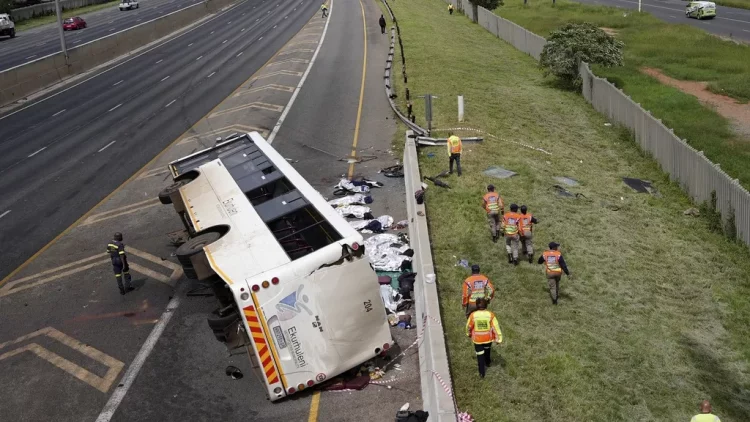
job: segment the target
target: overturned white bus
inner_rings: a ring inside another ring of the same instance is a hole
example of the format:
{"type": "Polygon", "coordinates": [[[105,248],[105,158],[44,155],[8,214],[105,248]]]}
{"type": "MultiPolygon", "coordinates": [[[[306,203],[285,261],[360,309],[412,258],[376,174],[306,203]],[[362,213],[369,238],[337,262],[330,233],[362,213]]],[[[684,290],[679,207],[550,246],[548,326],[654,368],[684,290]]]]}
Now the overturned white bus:
{"type": "Polygon", "coordinates": [[[375,273],[365,255],[363,237],[347,223],[302,176],[256,132],[237,136],[169,164],[174,183],[159,194],[161,201],[174,207],[191,237],[175,252],[188,277],[210,284],[221,304],[217,318],[209,318],[208,322],[217,339],[225,343],[230,350],[246,347],[257,376],[266,386],[269,399],[274,401],[334,377],[384,352],[393,344],[375,273]]]}

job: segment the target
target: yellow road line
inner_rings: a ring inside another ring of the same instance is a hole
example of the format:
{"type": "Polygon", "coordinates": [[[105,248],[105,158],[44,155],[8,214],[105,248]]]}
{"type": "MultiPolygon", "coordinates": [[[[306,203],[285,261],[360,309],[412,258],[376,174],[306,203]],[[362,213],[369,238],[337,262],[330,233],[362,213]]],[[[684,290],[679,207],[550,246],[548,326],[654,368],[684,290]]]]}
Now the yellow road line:
{"type": "Polygon", "coordinates": [[[113,191],[95,205],[88,211],[60,233],[0,281],[0,287],[25,268],[43,253],[87,218],[98,208],[109,200],[125,186],[137,178],[140,173],[144,171],[154,163],[165,153],[175,145],[186,135],[191,132],[210,115],[236,93],[247,83],[254,78],[272,62],[279,54],[295,37],[293,36],[262,66],[252,75],[248,79],[244,81],[224,100],[219,103],[202,118],[197,121],[187,130],[166,147],[113,191]]]}
{"type": "MultiPolygon", "coordinates": [[[[364,95],[366,75],[367,53],[367,34],[365,12],[363,4],[359,1],[362,12],[363,24],[363,31],[364,39],[362,76],[358,108],[353,139],[351,156],[352,158],[356,157],[356,149],[357,145],[362,112],[364,95]]],[[[353,175],[355,163],[353,162],[349,164],[348,174],[348,178],[351,179],[353,175]]]]}
{"type": "Polygon", "coordinates": [[[308,422],[316,422],[318,417],[319,410],[320,392],[318,391],[314,391],[311,400],[311,404],[309,413],[308,422]]]}

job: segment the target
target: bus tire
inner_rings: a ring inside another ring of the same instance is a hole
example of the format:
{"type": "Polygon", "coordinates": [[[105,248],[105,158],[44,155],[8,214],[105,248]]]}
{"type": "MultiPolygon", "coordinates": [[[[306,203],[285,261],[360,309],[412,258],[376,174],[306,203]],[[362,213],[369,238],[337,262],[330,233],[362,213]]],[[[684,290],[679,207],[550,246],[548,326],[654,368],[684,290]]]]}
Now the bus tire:
{"type": "Polygon", "coordinates": [[[190,180],[180,180],[161,190],[158,195],[160,202],[166,205],[174,203],[171,198],[171,195],[177,192],[179,188],[187,184],[190,180]]]}
{"type": "Polygon", "coordinates": [[[192,279],[200,279],[198,272],[195,267],[194,258],[199,258],[198,254],[204,254],[203,248],[221,238],[222,234],[218,232],[206,232],[190,239],[178,248],[175,253],[180,263],[187,278],[192,279]]]}

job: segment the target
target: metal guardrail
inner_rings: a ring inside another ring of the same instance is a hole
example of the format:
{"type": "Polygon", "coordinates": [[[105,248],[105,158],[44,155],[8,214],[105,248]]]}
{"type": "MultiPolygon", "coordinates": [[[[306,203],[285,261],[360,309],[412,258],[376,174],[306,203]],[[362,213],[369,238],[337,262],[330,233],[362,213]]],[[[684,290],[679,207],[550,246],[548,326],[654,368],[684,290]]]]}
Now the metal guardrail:
{"type": "Polygon", "coordinates": [[[418,332],[423,333],[418,346],[423,407],[429,414],[429,422],[458,421],[457,408],[454,398],[444,334],[441,320],[439,301],[426,214],[425,204],[417,204],[414,193],[421,188],[421,178],[419,168],[417,147],[414,132],[407,131],[403,158],[409,238],[411,246],[414,251],[413,268],[417,275],[414,287],[414,294],[418,332]]]}

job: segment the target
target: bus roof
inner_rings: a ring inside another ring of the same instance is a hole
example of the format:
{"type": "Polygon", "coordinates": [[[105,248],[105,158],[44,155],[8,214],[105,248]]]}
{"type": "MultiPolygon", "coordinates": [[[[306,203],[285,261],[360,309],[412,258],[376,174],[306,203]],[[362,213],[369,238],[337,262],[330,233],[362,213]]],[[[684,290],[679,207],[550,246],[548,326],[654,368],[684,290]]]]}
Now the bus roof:
{"type": "Polygon", "coordinates": [[[200,174],[197,178],[179,189],[193,225],[197,231],[216,226],[229,226],[230,230],[220,239],[205,248],[212,267],[230,284],[271,270],[343,239],[362,236],[352,228],[298,172],[255,131],[227,141],[169,164],[172,172],[182,174],[195,170],[200,174]]]}

